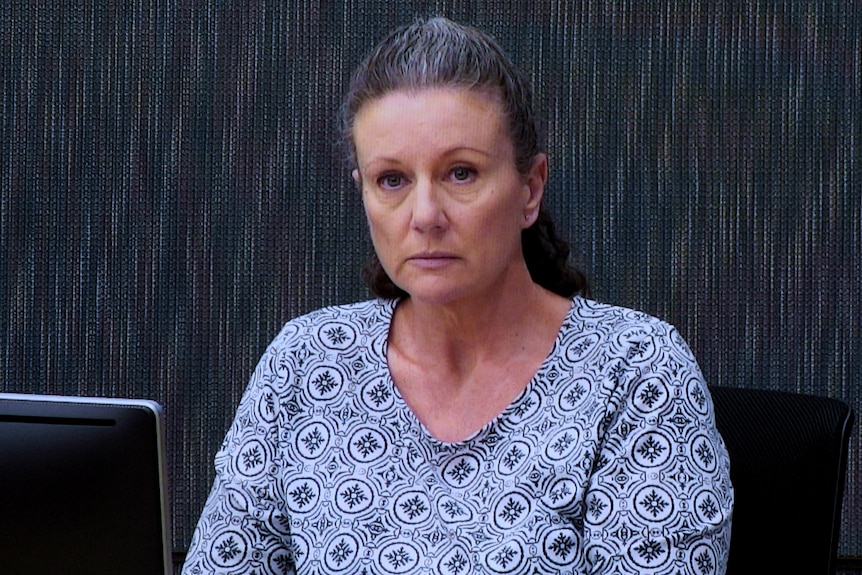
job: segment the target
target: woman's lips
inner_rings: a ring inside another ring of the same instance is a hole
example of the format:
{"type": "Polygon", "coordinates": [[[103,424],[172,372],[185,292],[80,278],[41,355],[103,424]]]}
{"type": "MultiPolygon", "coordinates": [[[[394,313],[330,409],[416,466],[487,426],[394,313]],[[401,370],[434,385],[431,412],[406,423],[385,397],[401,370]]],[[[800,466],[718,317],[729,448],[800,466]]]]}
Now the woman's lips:
{"type": "Polygon", "coordinates": [[[409,259],[410,263],[418,267],[425,269],[439,269],[447,266],[457,259],[456,255],[440,252],[430,252],[412,255],[409,259]]]}

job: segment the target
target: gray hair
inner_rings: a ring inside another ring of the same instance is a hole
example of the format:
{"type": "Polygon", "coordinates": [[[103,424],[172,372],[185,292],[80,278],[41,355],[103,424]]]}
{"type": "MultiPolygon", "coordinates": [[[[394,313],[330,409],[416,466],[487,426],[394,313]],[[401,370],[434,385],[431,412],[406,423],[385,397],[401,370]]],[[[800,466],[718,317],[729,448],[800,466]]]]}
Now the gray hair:
{"type": "Polygon", "coordinates": [[[350,168],[356,168],[356,157],[352,131],[355,117],[364,104],[395,91],[445,87],[453,87],[487,91],[499,98],[506,116],[517,168],[522,173],[527,173],[540,148],[536,117],[533,110],[532,93],[526,78],[505,54],[499,44],[490,36],[474,28],[461,25],[440,16],[426,21],[421,19],[393,31],[368,55],[355,72],[342,109],[342,136],[350,168]]]}

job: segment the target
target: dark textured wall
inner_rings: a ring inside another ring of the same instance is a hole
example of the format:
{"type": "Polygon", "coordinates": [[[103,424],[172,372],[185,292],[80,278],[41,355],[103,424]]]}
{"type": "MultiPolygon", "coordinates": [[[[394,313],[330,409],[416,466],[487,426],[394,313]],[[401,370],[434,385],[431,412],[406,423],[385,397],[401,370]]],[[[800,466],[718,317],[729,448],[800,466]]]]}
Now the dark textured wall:
{"type": "MultiPolygon", "coordinates": [[[[406,1],[135,1],[28,2],[5,0],[0,5],[0,379],[3,391],[149,397],[162,402],[167,412],[176,548],[185,548],[212,479],[211,462],[259,354],[287,318],[323,305],[368,297],[357,272],[369,249],[358,199],[338,154],[335,116],[349,75],[359,58],[385,31],[418,15],[444,14],[491,31],[532,76],[548,132],[552,171],[548,201],[593,279],[598,299],[644,309],[677,325],[695,350],[710,384],[783,389],[840,397],[862,412],[862,4],[852,1],[628,2],[406,1]]],[[[859,425],[853,439],[840,554],[862,557],[862,478],[859,425]]]]}

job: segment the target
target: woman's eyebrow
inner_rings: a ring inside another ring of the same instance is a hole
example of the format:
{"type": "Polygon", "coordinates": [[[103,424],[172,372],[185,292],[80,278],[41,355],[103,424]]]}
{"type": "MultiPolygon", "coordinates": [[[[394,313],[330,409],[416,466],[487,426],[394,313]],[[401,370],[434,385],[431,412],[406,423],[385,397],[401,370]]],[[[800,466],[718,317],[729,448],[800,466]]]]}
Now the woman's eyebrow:
{"type": "Polygon", "coordinates": [[[495,152],[488,150],[471,146],[458,146],[448,150],[443,154],[446,156],[456,154],[465,151],[477,153],[487,157],[493,157],[495,152]]]}

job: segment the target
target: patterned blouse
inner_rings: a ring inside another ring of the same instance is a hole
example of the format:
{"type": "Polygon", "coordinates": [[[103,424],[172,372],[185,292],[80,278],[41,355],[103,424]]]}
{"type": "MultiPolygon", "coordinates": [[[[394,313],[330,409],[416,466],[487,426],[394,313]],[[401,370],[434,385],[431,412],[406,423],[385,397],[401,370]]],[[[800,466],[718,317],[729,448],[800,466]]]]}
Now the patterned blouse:
{"type": "Polygon", "coordinates": [[[549,355],[521,395],[494,420],[463,442],[447,443],[434,439],[417,419],[394,386],[386,363],[387,337],[396,301],[379,300],[322,309],[288,322],[260,360],[214,465],[218,475],[191,542],[183,573],[278,574],[498,574],[665,573],[697,575],[725,573],[733,499],[727,451],[716,429],[710,396],[694,357],[675,328],[645,314],[576,297],[549,355]]]}

